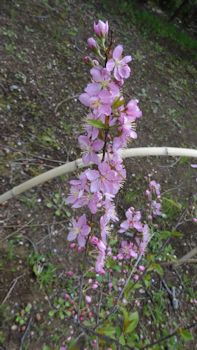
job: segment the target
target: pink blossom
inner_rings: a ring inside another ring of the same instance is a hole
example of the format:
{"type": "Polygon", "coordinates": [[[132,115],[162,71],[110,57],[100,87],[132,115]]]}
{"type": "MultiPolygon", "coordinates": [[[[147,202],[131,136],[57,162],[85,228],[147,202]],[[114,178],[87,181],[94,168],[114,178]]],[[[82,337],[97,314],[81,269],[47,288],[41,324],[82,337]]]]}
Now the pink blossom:
{"type": "Polygon", "coordinates": [[[154,199],[151,203],[151,207],[152,215],[155,216],[160,216],[161,214],[161,203],[160,203],[155,200],[154,199]]]}
{"type": "Polygon", "coordinates": [[[123,59],[122,56],[123,49],[122,45],[118,45],[114,50],[112,56],[113,58],[108,61],[106,67],[109,72],[111,72],[114,68],[114,76],[117,81],[122,81],[120,80],[125,79],[129,78],[130,74],[130,69],[127,63],[128,63],[132,60],[131,56],[125,56],[123,59]]]}
{"type": "Polygon", "coordinates": [[[137,258],[137,251],[136,253],[137,248],[132,242],[128,242],[125,240],[124,239],[121,243],[121,247],[117,256],[118,259],[120,260],[124,259],[137,258]]]}
{"type": "Polygon", "coordinates": [[[119,96],[120,94],[120,90],[118,86],[115,82],[113,82],[111,78],[111,74],[108,72],[106,68],[101,67],[97,66],[97,67],[92,68],[90,72],[91,72],[92,78],[94,82],[88,85],[86,89],[86,92],[90,94],[94,91],[95,94],[97,94],[102,90],[108,90],[113,97],[114,98],[119,96]]]}
{"type": "Polygon", "coordinates": [[[88,179],[87,181],[86,173],[84,171],[79,177],[79,179],[75,180],[71,180],[70,183],[71,184],[70,193],[68,197],[66,199],[66,204],[72,204],[72,207],[75,208],[79,208],[86,204],[84,201],[84,196],[83,198],[84,192],[84,191],[88,189],[87,184],[88,179]]]}
{"type": "Polygon", "coordinates": [[[123,233],[130,229],[135,229],[139,232],[142,232],[143,227],[141,221],[141,215],[140,211],[134,211],[136,210],[132,207],[128,209],[126,213],[127,220],[126,220],[121,223],[119,232],[122,233],[123,233]]]}
{"type": "Polygon", "coordinates": [[[67,239],[69,240],[67,241],[72,241],[76,239],[77,237],[78,244],[80,248],[83,247],[85,247],[87,237],[90,232],[91,228],[87,225],[87,221],[86,216],[84,213],[78,220],[72,219],[72,228],[69,229],[69,233],[67,239]]]}
{"type": "Polygon", "coordinates": [[[94,170],[87,170],[86,172],[87,178],[91,181],[91,185],[90,188],[92,192],[97,192],[102,191],[100,192],[107,193],[116,194],[119,188],[119,187],[116,180],[117,177],[115,171],[111,169],[111,168],[108,163],[104,162],[103,162],[99,164],[98,169],[100,171],[94,170]]]}
{"type": "Polygon", "coordinates": [[[86,165],[92,162],[93,163],[97,164],[99,159],[97,154],[95,153],[102,149],[104,145],[104,141],[103,141],[99,139],[92,141],[89,137],[84,135],[80,135],[78,139],[79,143],[81,148],[86,151],[83,155],[82,158],[84,164],[86,165]]]}
{"type": "Polygon", "coordinates": [[[96,91],[87,90],[90,92],[88,93],[86,92],[81,94],[79,97],[80,102],[86,106],[92,109],[93,111],[97,116],[98,117],[103,114],[106,115],[110,115],[111,113],[111,105],[113,101],[113,97],[110,92],[106,90],[104,91],[102,91],[97,94],[96,91]]]}
{"type": "Polygon", "coordinates": [[[151,182],[150,180],[149,187],[152,191],[154,191],[157,196],[160,196],[160,184],[158,183],[154,180],[152,180],[151,182]]]}
{"type": "Polygon", "coordinates": [[[106,246],[107,243],[107,239],[109,231],[108,221],[105,216],[101,216],[100,220],[101,236],[102,240],[106,246]]]}
{"type": "Polygon", "coordinates": [[[94,30],[95,34],[99,37],[106,37],[108,33],[109,29],[108,22],[107,20],[106,23],[101,20],[99,20],[97,24],[94,21],[94,30]]]}
{"type": "Polygon", "coordinates": [[[119,130],[120,130],[122,134],[121,136],[126,140],[128,138],[135,139],[137,138],[137,134],[135,130],[135,124],[132,123],[129,117],[123,114],[118,118],[120,125],[119,130]]]}
{"type": "Polygon", "coordinates": [[[131,121],[134,121],[142,116],[142,113],[137,104],[138,104],[139,101],[136,99],[132,100],[130,100],[127,105],[125,111],[126,114],[131,118],[133,118],[129,120],[131,121]]]}
{"type": "Polygon", "coordinates": [[[102,194],[99,192],[92,193],[89,191],[88,191],[84,193],[83,197],[83,201],[84,205],[87,205],[90,210],[92,214],[95,214],[97,211],[100,205],[102,198],[102,194]]]}
{"type": "MultiPolygon", "coordinates": [[[[85,129],[87,133],[88,138],[92,140],[92,141],[96,140],[99,134],[99,129],[90,125],[86,124],[85,127],[85,129]]],[[[88,116],[88,119],[94,119],[95,117],[96,116],[90,113],[88,116]]]]}
{"type": "Polygon", "coordinates": [[[90,240],[90,241],[93,245],[97,247],[99,253],[98,254],[96,261],[95,269],[97,273],[101,274],[105,274],[104,268],[105,258],[106,246],[103,241],[98,239],[97,237],[93,236],[90,240]]]}

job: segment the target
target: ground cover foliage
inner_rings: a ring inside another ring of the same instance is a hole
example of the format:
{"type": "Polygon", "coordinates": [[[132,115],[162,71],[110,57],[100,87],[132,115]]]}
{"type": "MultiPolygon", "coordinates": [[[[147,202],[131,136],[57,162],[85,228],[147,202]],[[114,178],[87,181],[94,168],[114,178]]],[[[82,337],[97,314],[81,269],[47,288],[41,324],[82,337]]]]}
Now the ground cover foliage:
{"type": "MultiPolygon", "coordinates": [[[[195,349],[196,295],[196,264],[165,265],[164,262],[174,262],[196,246],[196,227],[191,218],[195,216],[196,200],[196,171],[190,166],[191,160],[186,158],[168,159],[157,158],[126,160],[128,178],[116,201],[119,217],[124,221],[124,212],[130,205],[144,210],[145,205],[143,193],[146,189],[145,177],[149,174],[161,183],[164,218],[160,218],[155,222],[154,235],[141,265],[146,266],[144,271],[137,270],[124,291],[118,310],[114,310],[118,296],[133,265],[133,261],[119,263],[111,259],[107,261],[107,273],[102,277],[90,271],[84,272],[83,256],[69,249],[67,238],[69,223],[73,213],[70,207],[65,205],[70,177],[64,176],[26,193],[2,206],[1,210],[0,301],[0,345],[2,349],[58,349],[67,347],[71,349],[120,349],[132,348],[169,349],[195,349]],[[76,322],[76,313],[80,319],[80,323],[76,322]]],[[[138,139],[130,146],[173,146],[195,148],[196,134],[195,112],[196,108],[194,83],[197,70],[192,62],[193,52],[177,45],[174,51],[171,41],[166,44],[160,36],[155,37],[145,31],[140,31],[137,17],[126,17],[120,8],[108,9],[99,2],[61,1],[34,1],[30,3],[22,1],[5,1],[1,3],[1,95],[0,99],[1,147],[1,192],[29,178],[64,162],[76,159],[81,154],[76,140],[83,130],[83,118],[86,112],[77,100],[88,81],[88,70],[82,61],[86,51],[86,41],[92,31],[92,24],[95,19],[109,20],[117,43],[122,42],[126,52],[133,56],[133,76],[126,84],[126,94],[131,98],[139,98],[143,116],[138,127],[138,139]]],[[[119,243],[112,235],[110,244],[114,247],[119,243]]]]}

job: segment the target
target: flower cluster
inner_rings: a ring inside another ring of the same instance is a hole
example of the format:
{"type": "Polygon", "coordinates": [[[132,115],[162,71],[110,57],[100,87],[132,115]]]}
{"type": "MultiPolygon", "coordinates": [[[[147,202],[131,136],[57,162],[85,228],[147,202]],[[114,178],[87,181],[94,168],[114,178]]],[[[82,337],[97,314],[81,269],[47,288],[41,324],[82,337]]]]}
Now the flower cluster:
{"type": "Polygon", "coordinates": [[[148,206],[149,218],[151,221],[153,217],[159,216],[162,214],[161,211],[161,197],[160,188],[160,184],[153,180],[149,182],[149,186],[145,193],[147,197],[148,201],[148,206]]]}
{"type": "MultiPolygon", "coordinates": [[[[134,99],[126,103],[123,94],[122,88],[126,79],[130,76],[131,70],[128,64],[132,59],[131,56],[123,56],[123,45],[119,45],[112,49],[112,42],[107,43],[109,29],[108,22],[104,22],[99,19],[98,23],[94,23],[94,28],[95,38],[89,38],[87,42],[89,48],[92,52],[93,57],[87,56],[84,61],[91,66],[90,72],[91,80],[87,85],[84,91],[79,97],[80,102],[89,109],[85,125],[85,134],[78,137],[79,145],[83,153],[82,160],[85,166],[89,165],[89,168],[82,172],[77,179],[70,181],[71,186],[69,195],[67,199],[67,204],[71,204],[74,209],[86,207],[90,210],[91,214],[99,214],[98,224],[88,221],[85,214],[78,218],[72,220],[72,226],[69,231],[68,238],[69,242],[77,239],[78,246],[84,248],[87,241],[97,253],[96,264],[95,268],[97,273],[101,274],[105,273],[104,268],[107,246],[108,237],[110,229],[109,222],[118,220],[114,204],[114,198],[121,187],[126,177],[126,172],[120,154],[119,150],[127,145],[130,140],[138,138],[135,128],[136,121],[141,117],[142,113],[138,105],[138,100],[134,99]]],[[[126,212],[127,220],[120,225],[120,232],[124,232],[129,228],[135,228],[141,236],[136,237],[135,245],[139,245],[135,250],[135,254],[130,252],[130,256],[136,257],[136,254],[143,250],[143,245],[147,239],[147,227],[140,222],[141,217],[139,212],[135,212],[132,207],[126,212]]],[[[122,244],[122,255],[129,255],[123,251],[127,251],[126,244],[123,240],[122,244]]]]}
{"type": "Polygon", "coordinates": [[[121,243],[121,247],[117,256],[118,259],[123,260],[121,259],[137,258],[139,254],[144,254],[145,250],[150,239],[150,235],[148,225],[141,222],[141,212],[136,210],[132,207],[127,210],[126,215],[126,220],[122,222],[120,226],[119,233],[124,233],[125,236],[129,238],[129,242],[125,240],[124,239],[121,243]]]}

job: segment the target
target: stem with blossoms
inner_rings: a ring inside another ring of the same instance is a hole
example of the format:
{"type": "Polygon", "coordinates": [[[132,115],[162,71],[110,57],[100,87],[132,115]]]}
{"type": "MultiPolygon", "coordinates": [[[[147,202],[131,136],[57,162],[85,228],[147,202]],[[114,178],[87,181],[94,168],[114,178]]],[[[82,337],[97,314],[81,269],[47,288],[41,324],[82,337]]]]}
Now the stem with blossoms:
{"type": "MultiPolygon", "coordinates": [[[[82,158],[83,166],[90,166],[75,179],[70,181],[70,193],[66,202],[76,209],[87,207],[92,215],[97,219],[93,222],[84,214],[72,220],[67,239],[71,242],[77,240],[79,252],[88,246],[97,254],[95,266],[96,273],[105,275],[105,264],[106,256],[111,252],[108,242],[111,222],[117,222],[118,218],[115,208],[114,199],[126,179],[126,172],[121,155],[121,149],[125,148],[130,141],[137,138],[136,127],[136,122],[142,115],[137,99],[132,99],[126,103],[123,93],[123,85],[130,76],[131,70],[128,64],[132,60],[131,56],[123,56],[123,48],[121,44],[112,49],[112,40],[108,44],[108,22],[99,21],[94,27],[95,38],[88,38],[88,47],[92,53],[91,57],[87,55],[84,60],[90,67],[91,80],[86,87],[84,91],[79,97],[80,102],[89,109],[84,126],[85,134],[79,136],[78,141],[83,154],[82,158]]],[[[120,224],[119,234],[122,239],[119,252],[116,258],[120,260],[132,258],[137,260],[144,253],[150,237],[148,225],[142,221],[140,212],[131,207],[126,211],[126,220],[120,224]],[[123,239],[126,234],[131,238],[123,239]]],[[[152,202],[152,196],[149,190],[150,210],[149,216],[156,214],[160,216],[160,203],[152,202]]],[[[157,195],[159,190],[157,184],[153,182],[153,190],[157,189],[157,195]]]]}

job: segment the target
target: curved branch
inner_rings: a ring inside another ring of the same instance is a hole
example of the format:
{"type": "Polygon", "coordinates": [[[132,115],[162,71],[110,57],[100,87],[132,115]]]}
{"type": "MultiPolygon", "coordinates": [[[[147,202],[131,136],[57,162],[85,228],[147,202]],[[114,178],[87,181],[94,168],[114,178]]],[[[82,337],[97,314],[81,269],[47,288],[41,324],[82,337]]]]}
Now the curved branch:
{"type": "MultiPolygon", "coordinates": [[[[54,178],[68,173],[76,171],[79,168],[83,168],[84,166],[82,159],[77,159],[77,160],[64,164],[37,176],[17,186],[6,192],[0,196],[0,204],[28,190],[54,178]]],[[[138,157],[155,156],[183,156],[197,158],[197,150],[191,149],[182,148],[166,147],[142,147],[140,148],[125,149],[121,150],[121,154],[122,158],[138,157]]]]}

